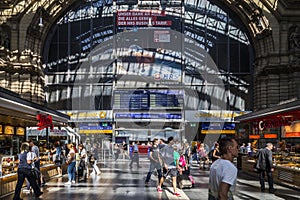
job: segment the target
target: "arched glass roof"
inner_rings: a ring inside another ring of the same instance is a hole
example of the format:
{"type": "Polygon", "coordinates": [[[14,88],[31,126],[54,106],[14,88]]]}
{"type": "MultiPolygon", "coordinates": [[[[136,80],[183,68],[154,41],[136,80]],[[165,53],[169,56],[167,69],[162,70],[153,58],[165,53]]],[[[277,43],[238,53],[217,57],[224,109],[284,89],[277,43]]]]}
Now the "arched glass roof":
{"type": "Polygon", "coordinates": [[[74,109],[74,100],[81,101],[92,96],[93,101],[98,98],[98,103],[92,103],[93,109],[112,109],[112,91],[117,88],[154,87],[161,85],[178,88],[182,87],[194,90],[197,97],[186,97],[193,98],[194,103],[185,105],[187,109],[191,105],[190,109],[203,109],[205,105],[210,104],[210,108],[218,109],[247,110],[251,106],[246,104],[251,92],[252,54],[252,48],[246,33],[236,19],[232,19],[224,10],[206,0],[186,0],[184,5],[175,7],[169,6],[164,7],[158,4],[153,7],[142,7],[138,5],[116,5],[111,1],[86,1],[76,9],[71,10],[58,21],[48,36],[44,51],[45,62],[44,67],[47,78],[48,100],[52,106],[62,110],[74,109]],[[151,15],[154,20],[166,22],[167,26],[124,26],[116,25],[118,15],[121,11],[129,14],[135,13],[160,12],[158,16],[151,15]],[[153,77],[158,77],[168,79],[158,83],[153,77]],[[159,41],[155,43],[155,38],[159,41]]]}

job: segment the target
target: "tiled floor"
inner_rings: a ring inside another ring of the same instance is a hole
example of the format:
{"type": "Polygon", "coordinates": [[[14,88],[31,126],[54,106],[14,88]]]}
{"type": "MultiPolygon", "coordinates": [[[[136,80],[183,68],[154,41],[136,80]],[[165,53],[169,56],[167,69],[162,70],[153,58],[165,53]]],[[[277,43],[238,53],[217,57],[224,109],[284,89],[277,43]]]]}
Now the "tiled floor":
{"type": "MultiPolygon", "coordinates": [[[[51,179],[43,189],[44,193],[41,197],[41,199],[50,200],[62,200],[66,199],[93,200],[99,199],[104,200],[165,200],[169,199],[173,200],[204,200],[208,199],[208,177],[209,171],[199,170],[197,166],[193,166],[191,172],[196,182],[195,187],[190,189],[178,190],[182,197],[177,197],[172,194],[172,189],[169,181],[165,182],[165,187],[163,193],[158,193],[156,190],[156,178],[153,174],[149,187],[144,187],[144,180],[148,170],[149,162],[146,158],[141,158],[140,162],[142,167],[137,169],[134,163],[132,170],[129,167],[129,160],[124,160],[120,159],[115,162],[114,160],[108,160],[105,162],[100,164],[102,173],[100,176],[96,176],[92,175],[87,182],[82,182],[76,183],[70,186],[65,186],[64,184],[67,180],[67,176],[51,179]]],[[[278,190],[275,194],[261,193],[259,187],[259,182],[255,177],[251,177],[239,172],[237,188],[235,200],[279,200],[283,199],[294,200],[300,200],[300,193],[299,191],[275,185],[278,190]]],[[[31,194],[22,193],[21,198],[29,200],[36,198],[31,194]]],[[[1,199],[12,199],[12,195],[7,196],[1,199]]]]}

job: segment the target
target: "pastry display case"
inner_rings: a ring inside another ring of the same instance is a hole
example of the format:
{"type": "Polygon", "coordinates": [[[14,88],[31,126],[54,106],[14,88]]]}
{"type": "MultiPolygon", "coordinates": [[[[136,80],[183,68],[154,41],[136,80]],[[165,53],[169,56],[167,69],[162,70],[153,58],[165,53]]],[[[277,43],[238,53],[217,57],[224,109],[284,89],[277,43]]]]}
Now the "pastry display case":
{"type": "Polygon", "coordinates": [[[296,170],[300,170],[300,154],[297,154],[293,152],[289,152],[291,153],[281,153],[273,154],[274,161],[274,165],[277,167],[281,167],[288,168],[296,170]]]}
{"type": "Polygon", "coordinates": [[[53,164],[53,159],[51,154],[49,153],[51,152],[41,152],[40,155],[40,166],[48,165],[49,164],[53,164]]]}
{"type": "MultiPolygon", "coordinates": [[[[288,153],[282,152],[278,152],[280,153],[273,153],[273,163],[274,167],[273,178],[275,183],[279,183],[287,185],[291,187],[299,188],[300,186],[300,154],[296,154],[292,152],[288,153]]],[[[251,157],[246,156],[242,156],[242,171],[244,172],[258,177],[258,173],[254,171],[253,166],[255,162],[255,159],[251,157]]]]}
{"type": "Polygon", "coordinates": [[[3,156],[1,159],[1,170],[0,170],[1,172],[0,177],[3,176],[4,176],[18,172],[17,171],[17,166],[18,162],[15,161],[15,157],[13,156],[3,156]]]}

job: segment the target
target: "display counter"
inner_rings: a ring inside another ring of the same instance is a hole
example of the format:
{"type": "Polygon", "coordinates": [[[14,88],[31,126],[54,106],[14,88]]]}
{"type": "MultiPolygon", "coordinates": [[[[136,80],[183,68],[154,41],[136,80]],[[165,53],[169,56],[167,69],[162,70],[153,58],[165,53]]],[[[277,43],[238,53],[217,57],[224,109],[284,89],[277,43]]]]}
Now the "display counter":
{"type": "MultiPolygon", "coordinates": [[[[273,179],[275,183],[283,184],[287,185],[291,187],[298,188],[300,187],[300,167],[296,167],[299,165],[295,164],[290,164],[292,163],[284,165],[284,164],[275,164],[274,166],[273,179]]],[[[248,156],[243,156],[242,159],[242,171],[244,172],[258,177],[258,173],[253,170],[253,168],[255,161],[253,158],[249,158],[248,156]]],[[[275,161],[275,163],[279,162],[275,161]]]]}
{"type": "MultiPolygon", "coordinates": [[[[17,183],[17,173],[13,173],[0,177],[0,196],[7,194],[14,191],[17,183]]],[[[46,181],[46,182],[52,177],[57,175],[57,169],[55,165],[51,164],[47,165],[45,165],[40,168],[41,172],[43,175],[46,181]]],[[[26,184],[26,182],[24,182],[23,186],[27,185],[26,184]]]]}

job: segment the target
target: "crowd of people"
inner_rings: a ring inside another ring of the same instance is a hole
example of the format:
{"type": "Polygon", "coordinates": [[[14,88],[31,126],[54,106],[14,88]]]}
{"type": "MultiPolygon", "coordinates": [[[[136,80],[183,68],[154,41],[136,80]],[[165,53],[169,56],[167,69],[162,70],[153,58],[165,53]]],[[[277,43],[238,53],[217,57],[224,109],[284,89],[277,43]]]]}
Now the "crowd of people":
{"type": "Polygon", "coordinates": [[[43,145],[39,147],[37,142],[30,140],[21,144],[20,153],[18,156],[19,163],[18,168],[18,178],[13,199],[16,200],[20,200],[20,194],[23,183],[26,179],[26,188],[23,192],[29,193],[33,191],[36,197],[38,197],[44,193],[40,190],[45,184],[45,180],[40,170],[40,150],[42,147],[44,152],[45,150],[50,155],[52,155],[52,160],[56,167],[57,167],[58,177],[61,177],[63,174],[62,164],[66,164],[67,166],[68,181],[64,185],[70,185],[76,183],[76,177],[78,177],[78,181],[83,181],[87,179],[90,175],[90,169],[92,169],[92,173],[100,176],[101,172],[97,164],[99,148],[97,142],[91,145],[88,139],[85,144],[79,144],[77,149],[75,143],[67,143],[61,144],[61,141],[56,141],[51,147],[47,148],[43,145]]]}
{"type": "MultiPolygon", "coordinates": [[[[267,174],[269,186],[269,192],[272,193],[276,191],[273,185],[272,171],[274,170],[272,162],[272,152],[273,146],[271,143],[267,143],[266,147],[255,151],[244,144],[239,146],[235,139],[227,137],[222,138],[210,147],[206,144],[199,142],[190,143],[186,142],[181,143],[170,136],[167,141],[156,138],[151,142],[148,143],[149,148],[148,155],[150,162],[149,169],[146,175],[145,186],[149,187],[150,176],[155,172],[157,176],[157,182],[156,186],[159,193],[163,192],[163,184],[167,177],[171,178],[174,196],[180,196],[177,190],[178,185],[183,186],[182,180],[186,179],[192,184],[187,186],[189,187],[196,183],[190,173],[190,166],[197,166],[203,170],[210,169],[209,182],[209,200],[222,199],[233,199],[233,191],[234,193],[237,177],[237,169],[233,162],[234,158],[240,153],[252,155],[257,159],[254,167],[257,169],[261,186],[261,192],[265,191],[264,178],[267,174]]],[[[57,168],[58,177],[63,175],[62,167],[63,163],[67,165],[68,180],[64,185],[73,185],[76,181],[77,176],[79,181],[85,181],[90,177],[90,168],[96,176],[102,174],[97,164],[99,148],[97,143],[90,144],[88,139],[84,144],[80,143],[77,147],[72,143],[61,144],[60,141],[56,141],[52,148],[48,150],[53,156],[53,161],[57,168]]],[[[39,148],[32,140],[21,144],[21,151],[19,155],[18,176],[17,184],[15,189],[14,200],[20,200],[20,193],[24,180],[26,180],[27,191],[33,189],[35,196],[39,196],[43,194],[41,188],[45,183],[42,173],[40,173],[39,148]]],[[[112,144],[113,157],[116,162],[121,154],[124,159],[129,159],[129,168],[132,169],[134,163],[136,163],[137,168],[141,167],[139,161],[139,142],[133,142],[129,146],[124,140],[122,144],[112,144]]]]}

